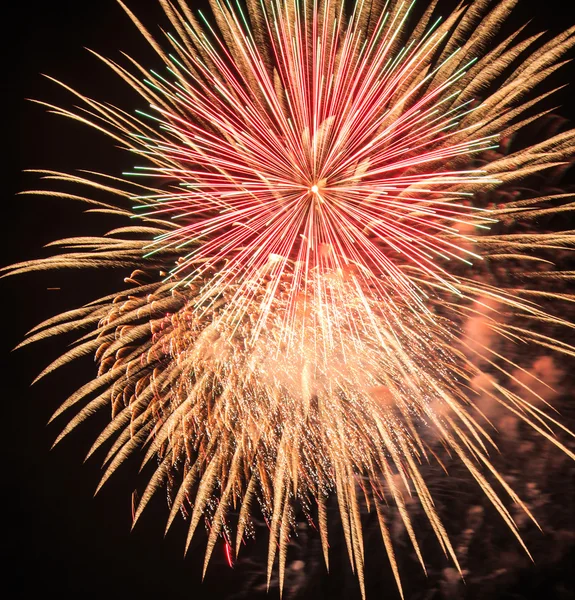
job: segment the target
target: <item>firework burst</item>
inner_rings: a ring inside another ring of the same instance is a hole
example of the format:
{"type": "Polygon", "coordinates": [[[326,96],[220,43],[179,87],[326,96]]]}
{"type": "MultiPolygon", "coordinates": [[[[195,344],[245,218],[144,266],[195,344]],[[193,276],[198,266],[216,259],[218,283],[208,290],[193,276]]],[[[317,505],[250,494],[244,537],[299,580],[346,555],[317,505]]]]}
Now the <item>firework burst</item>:
{"type": "Polygon", "coordinates": [[[217,541],[223,535],[228,553],[238,552],[257,502],[269,526],[268,579],[278,557],[280,587],[297,506],[317,525],[328,564],[327,497],[336,495],[350,558],[364,594],[361,508],[376,510],[384,543],[400,592],[401,583],[383,503],[395,503],[423,569],[425,564],[406,504],[406,494],[418,499],[444,552],[460,567],[421,470],[422,462],[440,460],[436,448],[443,447],[464,464],[522,545],[520,533],[502,495],[529,511],[489,460],[489,449],[496,449],[490,426],[474,402],[479,395],[487,395],[575,459],[556,435],[571,433],[548,413],[540,395],[518,380],[514,362],[467,333],[466,322],[480,314],[491,334],[573,355],[574,348],[537,330],[537,323],[573,327],[539,305],[549,294],[531,286],[502,288],[473,277],[468,268],[475,262],[544,261],[550,252],[573,244],[573,232],[500,234],[491,225],[516,222],[571,208],[568,194],[516,199],[496,207],[481,200],[487,193],[563,162],[573,154],[574,130],[493,160],[487,158],[500,142],[543,114],[533,108],[551,92],[530,93],[560,65],[559,57],[575,43],[574,28],[543,45],[514,33],[486,53],[484,47],[518,0],[469,2],[443,20],[435,17],[435,2],[416,20],[410,2],[360,1],[349,7],[343,1],[247,0],[246,5],[212,2],[212,15],[193,14],[184,1],[159,0],[172,26],[162,47],[127,7],[120,3],[165,64],[164,72],[149,71],[130,58],[127,67],[98,56],[141,96],[145,110],[129,113],[71,90],[84,105],[75,112],[52,106],[52,110],[101,130],[139,157],[138,168],[122,177],[44,172],[45,178],[91,187],[90,196],[38,191],[88,201],[98,209],[136,220],[102,238],[72,238],[56,243],[69,251],[10,267],[10,274],[58,268],[131,267],[130,288],[53,318],[34,329],[25,344],[87,326],[90,332],[44,371],[42,376],[84,355],[95,354],[99,375],[72,395],[55,414],[77,409],[58,441],[97,410],[109,409],[112,417],[90,452],[109,444],[103,483],[132,454],[158,464],[134,515],[137,520],[155,491],[167,485],[172,497],[168,528],[179,512],[188,517],[188,546],[202,518],[209,528],[205,567],[217,541]]]}

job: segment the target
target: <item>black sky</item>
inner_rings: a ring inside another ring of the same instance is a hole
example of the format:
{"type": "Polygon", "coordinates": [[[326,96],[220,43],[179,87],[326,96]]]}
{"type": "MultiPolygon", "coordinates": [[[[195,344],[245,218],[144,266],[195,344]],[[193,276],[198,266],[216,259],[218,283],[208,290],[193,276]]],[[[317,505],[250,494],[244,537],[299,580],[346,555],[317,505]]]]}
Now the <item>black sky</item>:
{"type": "MultiPolygon", "coordinates": [[[[118,289],[125,274],[110,272],[84,274],[44,274],[0,281],[2,306],[0,424],[2,432],[2,484],[5,503],[2,566],[6,569],[1,589],[8,589],[7,598],[141,599],[173,597],[227,599],[242,581],[243,573],[229,570],[221,548],[217,549],[205,583],[201,583],[202,547],[199,541],[185,561],[182,556],[185,534],[180,526],[164,540],[165,499],[158,495],[137,527],[131,534],[131,491],[140,484],[135,461],[119,472],[96,498],[92,498],[100,473],[98,460],[81,461],[105,421],[105,414],[89,423],[52,452],[49,448],[62,426],[62,421],[46,426],[51,414],[72,391],[93,376],[93,364],[86,359],[30,388],[31,381],[46,364],[57,357],[69,338],[10,353],[29,329],[45,318],[118,289]]],[[[114,0],[11,1],[10,15],[3,13],[2,122],[4,130],[1,259],[3,265],[48,254],[42,247],[52,240],[74,235],[99,234],[115,225],[108,217],[83,215],[82,207],[65,200],[15,195],[38,185],[38,178],[22,170],[40,168],[68,171],[84,168],[116,174],[132,166],[130,156],[112,146],[111,141],[81,125],[47,113],[44,108],[27,101],[26,97],[71,107],[73,98],[39,74],[48,74],[87,94],[130,108],[131,95],[110,71],[84,50],[84,46],[116,59],[120,50],[126,50],[146,65],[159,65],[156,57],[114,0]]],[[[532,19],[530,29],[558,32],[575,23],[570,0],[521,0],[508,27],[514,28],[532,19]]],[[[535,567],[505,598],[541,597],[537,587],[543,580],[566,577],[567,562],[552,572],[540,574],[535,567]]],[[[327,598],[353,598],[357,594],[342,587],[345,576],[336,572],[329,583],[324,576],[308,597],[327,598]]],[[[155,0],[130,0],[129,4],[153,31],[155,21],[167,25],[155,0]]],[[[575,83],[558,94],[559,114],[575,121],[575,83]]],[[[569,64],[554,79],[563,84],[574,79],[575,69],[569,64]]],[[[396,591],[390,588],[388,598],[396,598],[396,591]]]]}

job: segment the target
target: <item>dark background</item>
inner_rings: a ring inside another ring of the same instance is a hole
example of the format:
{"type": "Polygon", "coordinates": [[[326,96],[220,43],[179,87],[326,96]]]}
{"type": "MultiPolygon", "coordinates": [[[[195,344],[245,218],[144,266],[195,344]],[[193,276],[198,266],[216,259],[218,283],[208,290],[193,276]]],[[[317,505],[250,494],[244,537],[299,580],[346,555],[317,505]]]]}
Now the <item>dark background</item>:
{"type": "MultiPolygon", "coordinates": [[[[94,499],[93,495],[100,472],[98,457],[82,464],[83,457],[106,420],[106,414],[95,418],[51,452],[50,446],[62,427],[62,420],[47,426],[50,416],[67,395],[92,376],[94,367],[88,358],[29,388],[39,371],[62,352],[63,345],[72,340],[60,339],[10,353],[30,328],[49,316],[77,306],[119,288],[125,273],[108,272],[84,274],[44,274],[0,281],[2,303],[0,425],[2,429],[2,495],[4,499],[2,545],[3,587],[7,598],[128,598],[183,597],[225,599],[242,588],[249,574],[247,566],[229,569],[221,545],[216,548],[206,580],[201,584],[202,540],[195,542],[187,558],[183,560],[184,528],[176,526],[164,540],[165,499],[158,495],[131,534],[131,490],[141,485],[134,462],[123,468],[94,499]]],[[[110,140],[77,123],[46,113],[46,109],[25,100],[30,97],[70,108],[74,98],[40,75],[45,73],[65,82],[83,93],[131,109],[134,97],[114,75],[83,48],[88,47],[117,60],[123,49],[149,67],[160,63],[115,0],[59,0],[10,3],[11,16],[4,13],[1,90],[4,157],[3,161],[1,261],[3,265],[49,254],[42,246],[61,237],[101,233],[117,224],[106,217],[82,215],[83,207],[67,200],[34,196],[17,196],[18,192],[39,187],[38,177],[23,169],[40,168],[70,171],[83,168],[115,174],[132,167],[131,157],[114,147],[110,140]]],[[[549,29],[551,36],[575,22],[566,0],[520,0],[508,27],[513,28],[533,19],[528,31],[549,29]]],[[[571,556],[564,557],[552,569],[533,566],[510,588],[501,592],[501,598],[550,597],[544,591],[557,580],[568,579],[571,556]]],[[[306,598],[352,598],[358,594],[344,559],[329,580],[320,568],[306,598]]],[[[155,0],[132,0],[129,4],[154,33],[161,35],[154,23],[167,24],[155,0]]],[[[557,94],[558,114],[575,121],[574,86],[557,94]]],[[[574,79],[575,69],[569,64],[553,79],[564,84],[574,79]]],[[[253,548],[254,557],[264,565],[265,555],[259,544],[253,548]]],[[[397,597],[395,589],[389,588],[389,598],[397,597]]],[[[276,589],[269,596],[279,597],[276,589]]]]}

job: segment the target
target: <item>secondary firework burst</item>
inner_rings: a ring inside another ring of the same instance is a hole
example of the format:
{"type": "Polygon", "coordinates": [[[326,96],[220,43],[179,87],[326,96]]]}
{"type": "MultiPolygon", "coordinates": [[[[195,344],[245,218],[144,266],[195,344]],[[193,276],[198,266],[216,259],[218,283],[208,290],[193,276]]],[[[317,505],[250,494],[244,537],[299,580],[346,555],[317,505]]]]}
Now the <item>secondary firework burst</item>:
{"type": "Polygon", "coordinates": [[[336,495],[351,562],[364,592],[361,507],[377,511],[382,538],[401,593],[400,577],[383,503],[395,503],[423,567],[424,561],[406,503],[406,493],[418,499],[444,552],[459,564],[420,467],[439,458],[433,447],[443,446],[467,468],[522,545],[521,537],[502,495],[528,510],[490,461],[488,448],[496,448],[491,429],[476,407],[478,394],[488,395],[575,459],[556,434],[571,435],[530,393],[517,394],[509,384],[518,365],[465,333],[465,322],[480,313],[493,334],[573,355],[574,348],[537,330],[538,323],[573,327],[537,304],[549,295],[534,287],[502,288],[472,277],[467,268],[475,262],[537,261],[574,242],[572,232],[496,234],[493,223],[525,220],[571,207],[568,194],[517,199],[497,208],[479,200],[488,192],[564,162],[573,154],[575,132],[568,131],[493,161],[486,157],[500,142],[543,114],[534,109],[551,91],[531,92],[561,65],[558,58],[574,44],[574,28],[544,44],[517,31],[486,52],[487,44],[518,0],[464,3],[444,20],[437,18],[435,1],[416,19],[413,4],[391,0],[360,1],[348,7],[343,1],[249,0],[244,4],[212,2],[212,14],[193,13],[184,1],[159,0],[172,26],[161,43],[119,2],[165,64],[163,72],[149,71],[129,57],[126,66],[96,55],[141,96],[143,110],[129,112],[69,89],[83,104],[74,112],[50,105],[51,110],[101,130],[140,159],[133,173],[118,175],[43,173],[47,179],[90,188],[85,194],[38,191],[86,201],[132,222],[100,238],[72,238],[55,243],[67,251],[9,268],[11,274],[47,269],[116,267],[134,270],[127,289],[51,319],[34,329],[25,344],[87,326],[90,331],[41,374],[45,375],[85,354],[95,354],[99,374],[70,397],[55,414],[76,410],[58,441],[97,410],[111,410],[111,419],[89,454],[108,443],[103,482],[130,456],[141,453],[158,464],[134,515],[137,521],[154,492],[167,484],[172,496],[168,527],[180,511],[188,518],[188,546],[202,518],[210,526],[205,566],[219,537],[238,553],[256,503],[269,524],[268,578],[278,557],[281,586],[296,506],[317,523],[328,564],[327,498],[336,495]],[[512,312],[514,321],[497,317],[512,312]]]}

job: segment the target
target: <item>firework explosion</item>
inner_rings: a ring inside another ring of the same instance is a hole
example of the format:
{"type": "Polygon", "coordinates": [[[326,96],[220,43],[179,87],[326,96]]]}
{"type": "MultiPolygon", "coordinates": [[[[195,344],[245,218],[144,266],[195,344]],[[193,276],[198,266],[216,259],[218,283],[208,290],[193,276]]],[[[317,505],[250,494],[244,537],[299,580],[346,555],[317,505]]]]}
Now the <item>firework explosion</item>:
{"type": "MultiPolygon", "coordinates": [[[[76,409],[58,442],[97,410],[111,409],[111,419],[89,453],[108,444],[102,485],[131,454],[158,465],[135,511],[136,522],[155,491],[167,486],[172,500],[168,528],[179,512],[188,519],[187,547],[202,519],[209,529],[205,567],[219,538],[235,554],[251,529],[251,511],[260,510],[269,526],[268,580],[277,557],[282,588],[288,545],[299,509],[318,527],[326,563],[329,559],[326,500],[336,497],[350,560],[364,592],[363,508],[375,511],[400,593],[401,583],[384,504],[395,503],[421,565],[426,568],[407,504],[418,501],[444,552],[460,568],[420,465],[441,461],[439,447],[467,469],[523,546],[508,500],[532,514],[489,460],[496,447],[492,428],[476,400],[487,396],[575,459],[556,434],[573,435],[549,412],[541,387],[519,376],[524,369],[496,351],[493,336],[573,355],[575,348],[540,331],[541,324],[570,329],[571,323],[547,312],[544,300],[572,300],[570,296],[539,291],[532,273],[524,273],[531,285],[503,288],[472,277],[467,268],[478,260],[497,265],[513,260],[549,263],[549,255],[574,243],[571,231],[498,233],[494,224],[524,222],[571,207],[568,193],[515,199],[497,207],[481,201],[484,194],[560,164],[573,155],[575,130],[490,161],[490,150],[542,114],[533,108],[551,92],[530,92],[560,66],[559,57],[575,43],[574,28],[543,45],[514,33],[485,54],[485,46],[518,0],[469,2],[443,20],[435,17],[435,2],[416,20],[411,3],[377,0],[346,6],[343,1],[247,0],[246,5],[212,2],[212,15],[193,14],[184,1],[159,0],[172,26],[163,48],[129,9],[121,4],[165,64],[163,73],[147,70],[129,58],[129,68],[98,56],[141,96],[145,110],[133,114],[70,90],[84,105],[74,113],[51,105],[52,110],[101,130],[141,159],[135,171],[120,177],[43,172],[46,178],[91,188],[91,195],[41,191],[90,203],[98,210],[133,219],[131,223],[100,238],[71,238],[55,243],[68,251],[9,268],[11,274],[58,268],[132,268],[126,289],[49,320],[34,329],[25,344],[84,327],[89,330],[76,345],[43,371],[41,377],[83,355],[95,355],[99,374],[70,397],[54,415],[76,409]],[[473,319],[479,319],[488,337],[472,335],[473,319]]],[[[557,280],[571,276],[555,270],[557,280]]]]}

